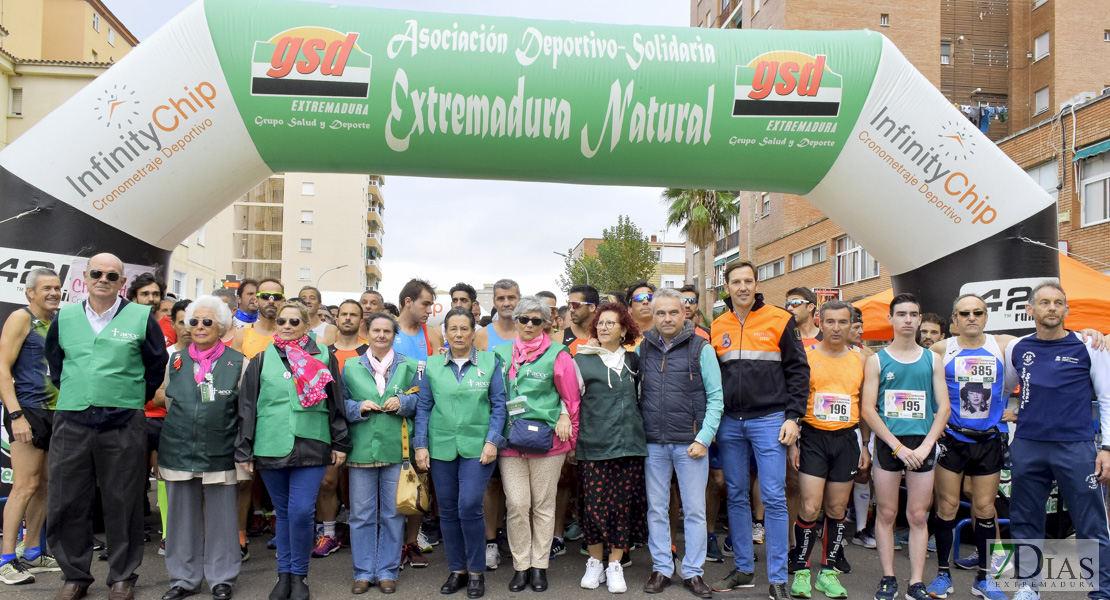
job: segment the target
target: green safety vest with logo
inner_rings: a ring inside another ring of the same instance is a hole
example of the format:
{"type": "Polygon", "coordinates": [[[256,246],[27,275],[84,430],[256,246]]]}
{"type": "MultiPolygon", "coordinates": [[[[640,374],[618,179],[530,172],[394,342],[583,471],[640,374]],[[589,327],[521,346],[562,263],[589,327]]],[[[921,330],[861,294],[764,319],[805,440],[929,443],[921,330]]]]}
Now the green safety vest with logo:
{"type": "MultiPolygon", "coordinates": [[[[171,367],[166,387],[167,412],[162,429],[158,460],[160,465],[170,469],[195,472],[220,472],[234,469],[234,445],[238,429],[238,408],[239,386],[245,356],[229,347],[213,364],[211,372],[213,393],[210,401],[203,401],[200,384],[196,383],[194,372],[195,364],[187,350],[175,353],[180,359],[179,367],[171,367]]],[[[178,359],[170,357],[171,365],[178,359]]]]}
{"type": "MultiPolygon", "coordinates": [[[[273,344],[265,349],[257,404],[256,427],[254,442],[254,454],[258,456],[278,458],[286,456],[292,451],[296,437],[317,440],[331,445],[330,416],[326,399],[306,409],[301,405],[292,375],[287,379],[285,375],[289,372],[273,344]]],[[[321,353],[315,357],[326,365],[330,359],[326,347],[318,347],[321,353]]]]}
{"type": "MultiPolygon", "coordinates": [[[[554,428],[562,411],[561,397],[555,387],[554,378],[554,367],[557,356],[562,352],[570,353],[564,345],[552,342],[549,348],[536,360],[518,366],[515,378],[510,379],[508,366],[503,369],[506,385],[507,400],[511,401],[521,396],[526,397],[526,411],[522,414],[507,417],[504,436],[508,438],[512,420],[525,419],[543,422],[554,428]]],[[[512,344],[504,344],[493,349],[506,366],[512,363],[512,344]]]]}
{"type": "Polygon", "coordinates": [[[80,411],[93,407],[105,407],[142,409],[146,399],[145,365],[142,360],[142,347],[145,341],[151,307],[129,301],[99,334],[95,334],[86,315],[84,302],[61,307],[58,317],[58,334],[59,344],[64,353],[57,410],[80,411]]]}
{"type": "Polygon", "coordinates": [[[452,367],[436,357],[427,364],[426,379],[431,388],[434,404],[429,420],[428,439],[430,457],[437,460],[450,461],[460,456],[467,459],[479,458],[488,435],[491,413],[489,389],[497,359],[491,352],[477,351],[477,365],[471,365],[461,381],[457,380],[452,367]]]}
{"type": "MultiPolygon", "coordinates": [[[[402,422],[406,423],[409,439],[409,457],[414,457],[411,441],[414,434],[414,419],[383,412],[373,412],[366,420],[349,423],[348,429],[353,447],[346,460],[352,463],[373,463],[378,462],[396,464],[402,462],[402,422]]],[[[379,394],[373,375],[361,361],[361,357],[352,357],[346,360],[343,366],[343,379],[350,399],[360,403],[368,399],[380,405],[393,396],[403,395],[410,388],[418,369],[418,361],[406,358],[402,360],[398,354],[398,361],[386,385],[384,394],[379,394]]]]}

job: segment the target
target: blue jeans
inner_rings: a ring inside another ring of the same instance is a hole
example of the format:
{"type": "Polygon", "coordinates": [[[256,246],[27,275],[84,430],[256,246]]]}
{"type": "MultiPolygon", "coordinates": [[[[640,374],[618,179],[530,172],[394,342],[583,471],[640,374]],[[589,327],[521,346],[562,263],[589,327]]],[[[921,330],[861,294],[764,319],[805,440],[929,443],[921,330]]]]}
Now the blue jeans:
{"type": "MultiPolygon", "coordinates": [[[[1045,538],[1046,506],[1054,480],[1059,488],[1060,497],[1073,520],[1077,539],[1098,540],[1098,571],[1097,580],[1091,582],[1097,589],[1088,595],[1092,598],[1110,598],[1110,535],[1107,528],[1107,513],[1102,494],[1102,486],[1091,479],[1097,451],[1093,441],[1038,441],[1016,438],[1011,442],[1013,487],[1010,503],[1011,533],[1013,539],[1041,539],[1045,538]]],[[[1024,561],[1027,554],[1023,552],[1021,573],[1031,573],[1035,568],[1024,561]]]]}
{"type": "Polygon", "coordinates": [[[311,551],[313,547],[315,528],[315,504],[326,468],[322,465],[310,467],[291,467],[259,470],[274,506],[276,518],[275,539],[277,550],[278,573],[290,573],[296,575],[307,575],[311,551]]]}
{"type": "Polygon", "coordinates": [[[430,470],[439,506],[441,532],[447,555],[448,569],[453,572],[484,573],[486,568],[485,557],[485,527],[483,507],[485,489],[496,462],[483,466],[478,458],[470,459],[458,457],[451,461],[430,460],[430,470]]]}
{"type": "Polygon", "coordinates": [[[397,581],[405,520],[405,516],[398,513],[396,503],[397,488],[401,465],[394,464],[383,467],[352,467],[348,469],[351,507],[349,519],[354,580],[365,580],[375,583],[381,580],[397,581]]]}
{"type": "Polygon", "coordinates": [[[772,583],[787,583],[788,521],[785,493],[785,483],[787,448],[777,440],[785,419],[783,411],[756,418],[743,420],[723,415],[716,437],[723,465],[726,484],[729,525],[734,548],[735,568],[744,573],[754,572],[754,559],[752,541],[752,517],[750,499],[750,461],[753,453],[758,471],[758,481],[765,510],[766,549],[768,581],[772,583]]]}
{"type": "Polygon", "coordinates": [[[688,443],[672,444],[647,443],[648,454],[644,463],[648,505],[647,517],[649,536],[648,543],[653,563],[653,569],[670,578],[674,570],[671,549],[670,524],[668,511],[670,503],[670,487],[673,473],[677,475],[684,519],[685,546],[682,567],[682,577],[686,579],[703,575],[703,567],[707,550],[707,540],[705,491],[708,480],[708,455],[696,460],[687,455],[688,443]]]}

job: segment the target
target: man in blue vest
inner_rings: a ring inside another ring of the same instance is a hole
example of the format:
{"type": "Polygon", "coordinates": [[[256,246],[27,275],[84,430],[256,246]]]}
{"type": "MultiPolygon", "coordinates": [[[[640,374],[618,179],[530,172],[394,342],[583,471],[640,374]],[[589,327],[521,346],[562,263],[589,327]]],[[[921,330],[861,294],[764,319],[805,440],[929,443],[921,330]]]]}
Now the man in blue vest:
{"type": "Polygon", "coordinates": [[[101,490],[104,506],[109,568],[109,600],[133,600],[136,570],[142,562],[144,537],[142,500],[147,472],[144,403],[152,399],[164,379],[167,357],[164,336],[149,306],[126,301],[118,295],[126,281],[121,260],[109,253],[91,257],[83,277],[89,296],[85,302],[64,306],[48,330],[45,349],[52,379],[59,390],[49,462],[47,530],[48,543],[60,565],[65,583],[54,600],[72,600],[84,597],[94,579],[90,571],[93,547],[92,514],[96,486],[101,490]]]}

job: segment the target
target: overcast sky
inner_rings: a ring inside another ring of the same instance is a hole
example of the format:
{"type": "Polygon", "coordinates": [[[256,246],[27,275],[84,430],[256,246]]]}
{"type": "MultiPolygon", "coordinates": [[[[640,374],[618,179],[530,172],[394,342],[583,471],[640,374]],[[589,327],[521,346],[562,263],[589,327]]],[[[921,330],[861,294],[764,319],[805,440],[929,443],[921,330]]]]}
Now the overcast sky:
{"type": "MultiPolygon", "coordinates": [[[[506,276],[518,280],[525,295],[547,288],[565,299],[555,283],[563,270],[563,259],[552,252],[565,252],[586,237],[599,237],[603,229],[616,223],[618,215],[627,214],[648,235],[662,229],[666,214],[659,198],[661,189],[572,185],[522,182],[393,177],[384,172],[386,211],[382,294],[393,300],[406,280],[414,276],[426,278],[444,290],[461,280],[478,287],[506,276]],[[543,211],[526,210],[538,206],[543,211]]],[[[690,22],[688,0],[559,0],[552,2],[489,0],[483,2],[348,0],[333,3],[440,12],[462,12],[490,15],[621,24],[687,26],[690,22]]],[[[102,0],[141,42],[192,2],[182,0],[102,0]]],[[[667,238],[678,239],[679,235],[671,231],[667,238]]]]}

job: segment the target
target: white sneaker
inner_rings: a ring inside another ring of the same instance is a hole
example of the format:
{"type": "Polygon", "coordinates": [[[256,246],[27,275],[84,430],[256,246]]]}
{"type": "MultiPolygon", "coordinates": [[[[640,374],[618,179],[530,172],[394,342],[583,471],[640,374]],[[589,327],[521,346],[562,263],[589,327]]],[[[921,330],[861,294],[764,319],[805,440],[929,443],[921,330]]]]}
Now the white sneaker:
{"type": "Polygon", "coordinates": [[[627,587],[623,573],[623,569],[619,561],[615,561],[610,563],[605,572],[605,575],[608,581],[607,585],[609,593],[623,593],[627,591],[627,587]]]}
{"type": "Polygon", "coordinates": [[[754,523],[752,531],[753,543],[756,544],[763,544],[765,539],[765,529],[763,524],[759,523],[754,523]]]}
{"type": "Polygon", "coordinates": [[[497,543],[486,543],[486,568],[489,570],[496,570],[500,564],[501,558],[497,543]]]}
{"type": "Polygon", "coordinates": [[[1023,584],[1013,596],[1013,600],[1040,600],[1040,594],[1037,592],[1027,584],[1023,584]]]}
{"type": "Polygon", "coordinates": [[[606,581],[605,569],[602,563],[598,560],[591,557],[587,560],[586,571],[580,582],[580,586],[585,589],[596,589],[599,584],[606,581]]]}
{"type": "Polygon", "coordinates": [[[417,538],[417,545],[420,549],[422,553],[430,553],[434,551],[432,545],[428,542],[427,538],[422,530],[419,530],[417,538]]]}

